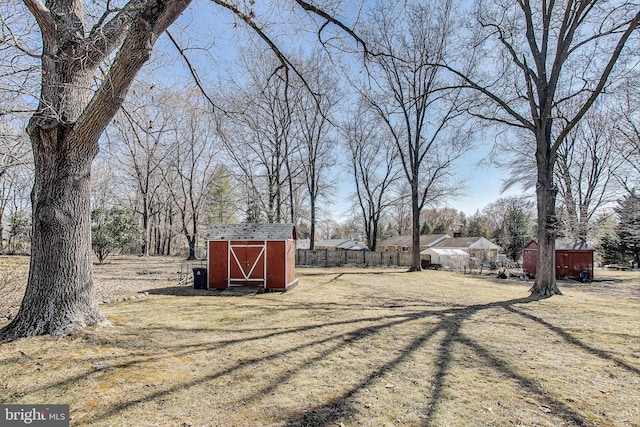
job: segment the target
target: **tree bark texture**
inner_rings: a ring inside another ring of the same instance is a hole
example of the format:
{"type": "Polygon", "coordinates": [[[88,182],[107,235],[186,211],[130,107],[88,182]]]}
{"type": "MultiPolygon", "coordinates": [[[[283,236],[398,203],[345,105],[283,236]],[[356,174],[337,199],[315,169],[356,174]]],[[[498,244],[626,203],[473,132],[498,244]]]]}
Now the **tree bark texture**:
{"type": "MultiPolygon", "coordinates": [[[[538,221],[538,251],[536,267],[536,275],[534,284],[530,291],[534,296],[547,297],[561,294],[556,282],[555,244],[557,228],[556,211],[555,207],[557,191],[553,182],[553,157],[547,153],[539,155],[538,162],[538,179],[536,187],[538,221]]],[[[539,150],[547,150],[548,143],[539,144],[539,150]]]]}
{"type": "Polygon", "coordinates": [[[14,321],[2,332],[16,336],[25,336],[45,334],[59,335],[105,321],[94,299],[93,290],[90,234],[91,230],[90,205],[86,202],[90,197],[90,173],[93,156],[85,154],[79,156],[69,150],[53,148],[65,141],[64,129],[55,129],[31,133],[35,156],[36,178],[32,193],[33,217],[32,255],[27,289],[19,312],[14,321]]]}
{"type": "Polygon", "coordinates": [[[94,29],[86,35],[82,0],[61,0],[42,3],[37,0],[23,0],[40,26],[43,41],[41,95],[38,110],[30,120],[27,130],[32,143],[35,171],[34,186],[31,195],[33,213],[31,262],[26,291],[19,311],[11,323],[0,331],[0,338],[5,339],[45,334],[63,335],[88,326],[106,322],[94,298],[92,274],[90,198],[91,184],[91,164],[99,149],[98,139],[121,105],[131,83],[139,70],[149,57],[154,41],[186,7],[190,1],[134,0],[98,30],[94,29]],[[98,65],[117,49],[118,53],[98,90],[92,91],[92,80],[98,65]]]}
{"type": "Polygon", "coordinates": [[[420,215],[421,211],[419,201],[417,172],[414,177],[411,183],[412,213],[412,264],[409,271],[422,271],[420,248],[420,215]]]}

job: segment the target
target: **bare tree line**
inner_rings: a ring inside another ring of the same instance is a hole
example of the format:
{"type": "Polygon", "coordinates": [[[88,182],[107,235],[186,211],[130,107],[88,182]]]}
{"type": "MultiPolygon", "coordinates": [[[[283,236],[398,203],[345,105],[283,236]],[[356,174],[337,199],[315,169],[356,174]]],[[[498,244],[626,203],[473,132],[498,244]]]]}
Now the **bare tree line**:
{"type": "MultiPolygon", "coordinates": [[[[145,236],[142,253],[169,253],[180,237],[193,257],[205,224],[212,220],[289,221],[307,225],[313,243],[321,205],[330,203],[337,154],[345,151],[357,190],[353,199],[368,242],[374,242],[382,221],[397,214],[400,231],[410,222],[415,248],[424,210],[442,203],[463,189],[455,173],[455,162],[477,141],[477,123],[500,128],[495,144],[512,171],[512,183],[536,187],[538,272],[532,293],[546,297],[558,293],[552,266],[553,244],[560,231],[580,237],[588,235],[595,213],[607,206],[609,195],[619,190],[632,193],[637,185],[637,93],[629,82],[636,78],[638,9],[626,0],[574,0],[537,4],[526,1],[481,0],[468,10],[449,0],[428,3],[364,2],[354,9],[326,9],[302,0],[272,9],[286,19],[269,26],[275,18],[250,2],[211,1],[211,7],[228,13],[255,36],[252,52],[234,66],[241,79],[195,80],[206,101],[182,88],[172,92],[134,79],[151,56],[152,47],[192,1],[131,0],[118,2],[48,1],[24,0],[23,8],[3,0],[0,47],[13,60],[2,62],[0,97],[3,157],[11,160],[11,133],[26,125],[33,157],[31,260],[29,283],[21,311],[6,333],[10,336],[65,332],[105,319],[91,300],[90,202],[127,204],[140,216],[145,236]],[[288,49],[277,29],[290,23],[289,31],[301,30],[300,16],[323,50],[288,49]],[[605,136],[597,121],[610,113],[617,124],[605,136]],[[105,180],[91,187],[93,161],[100,152],[98,169],[105,180]],[[77,297],[75,306],[52,313],[50,307],[62,306],[70,292],[77,297]],[[364,153],[362,139],[379,147],[375,153],[364,153]],[[19,114],[34,112],[26,124],[19,114]],[[33,27],[38,26],[40,39],[35,41],[33,27]]],[[[184,61],[189,60],[189,50],[172,37],[184,61]]],[[[6,160],[6,171],[27,165],[6,160]]],[[[412,269],[421,269],[416,249],[412,269]]],[[[189,61],[192,76],[203,74],[189,61]]],[[[7,186],[10,199],[19,186],[7,186]]]]}
{"type": "MultiPolygon", "coordinates": [[[[182,109],[182,115],[203,116],[217,123],[206,144],[223,143],[234,167],[225,169],[225,179],[232,179],[244,190],[224,195],[235,214],[216,215],[230,221],[306,222],[314,238],[317,196],[331,193],[331,186],[317,170],[333,162],[338,132],[351,159],[351,173],[356,186],[354,207],[361,218],[362,236],[373,248],[384,224],[398,223],[398,233],[406,231],[402,218],[392,219],[410,207],[414,237],[423,224],[422,209],[450,199],[461,187],[447,178],[447,169],[456,156],[440,159],[435,150],[453,152],[445,144],[458,143],[458,155],[472,144],[470,127],[464,137],[459,127],[437,144],[434,139],[447,128],[447,123],[470,109],[471,99],[459,97],[461,85],[451,81],[436,85],[436,75],[443,72],[432,63],[456,59],[455,46],[449,40],[461,24],[450,1],[429,7],[400,5],[394,2],[379,2],[358,29],[370,52],[378,52],[368,64],[365,81],[349,80],[361,99],[338,127],[329,112],[322,110],[316,118],[324,120],[325,136],[314,138],[314,130],[305,125],[303,99],[310,83],[317,86],[312,92],[319,95],[325,87],[336,91],[337,81],[325,85],[308,70],[321,70],[328,60],[316,53],[303,73],[308,79],[297,83],[273,60],[265,61],[265,55],[245,55],[239,68],[251,76],[252,83],[234,81],[232,92],[220,97],[223,114],[212,117],[204,106],[182,109]],[[420,126],[433,126],[438,119],[427,108],[447,112],[429,140],[420,126]],[[404,120],[394,120],[395,108],[404,109],[404,120]],[[369,115],[366,126],[357,130],[361,115],[369,115]],[[383,153],[386,158],[386,168],[379,168],[383,153]],[[403,167],[407,184],[398,178],[403,167]],[[441,107],[445,99],[450,103],[448,109],[441,107]],[[408,140],[407,149],[399,141],[408,140]],[[397,106],[387,102],[396,98],[397,106]],[[333,136],[326,137],[327,127],[333,136]]],[[[170,160],[163,158],[168,152],[188,156],[183,144],[172,150],[181,124],[175,119],[170,131],[156,116],[134,118],[128,107],[138,115],[147,108],[169,109],[160,94],[145,103],[145,88],[140,87],[107,131],[108,146],[117,167],[119,178],[103,177],[103,187],[99,178],[93,191],[118,195],[117,203],[128,205],[140,216],[145,235],[141,253],[172,253],[178,240],[187,241],[187,255],[192,257],[211,217],[201,218],[202,207],[210,204],[204,184],[210,185],[209,169],[220,172],[221,164],[211,165],[212,156],[205,156],[205,173],[181,157],[170,160]],[[135,194],[127,194],[123,172],[137,187],[135,194]],[[202,180],[198,194],[194,193],[196,176],[202,180]],[[123,147],[116,147],[117,134],[123,147]],[[166,148],[160,151],[160,138],[166,148]]],[[[618,194],[610,188],[624,186],[635,166],[633,144],[637,137],[632,109],[638,106],[628,87],[625,101],[596,107],[568,136],[557,155],[558,211],[566,235],[586,239],[596,226],[594,218],[618,194]]],[[[512,167],[512,183],[527,184],[520,176],[532,169],[529,151],[513,145],[509,150],[520,150],[523,161],[512,167]]],[[[19,218],[28,206],[16,204],[14,191],[13,212],[7,217],[19,218]]],[[[5,178],[2,191],[11,192],[16,185],[5,178]]],[[[335,73],[324,66],[325,80],[335,73]]],[[[13,155],[8,143],[5,159],[13,155]]],[[[3,211],[11,197],[4,196],[3,211]]],[[[312,117],[307,117],[312,127],[317,125],[312,117]]],[[[11,43],[17,45],[19,37],[12,37],[11,43]]],[[[15,166],[9,161],[3,171],[15,166]]],[[[309,105],[319,105],[314,97],[309,105]]]]}

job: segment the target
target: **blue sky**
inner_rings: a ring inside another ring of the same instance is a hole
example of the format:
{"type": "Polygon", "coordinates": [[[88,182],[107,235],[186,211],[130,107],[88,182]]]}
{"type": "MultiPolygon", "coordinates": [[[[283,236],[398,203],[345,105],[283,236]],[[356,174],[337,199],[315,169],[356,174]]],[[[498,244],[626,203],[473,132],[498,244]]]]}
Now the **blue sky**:
{"type": "MultiPolygon", "coordinates": [[[[482,211],[486,206],[500,198],[516,195],[524,195],[520,189],[510,189],[503,194],[500,190],[506,176],[506,172],[493,166],[483,166],[478,164],[487,158],[492,148],[491,142],[487,142],[467,153],[455,164],[454,169],[459,178],[466,179],[466,189],[465,194],[455,199],[443,200],[439,207],[451,207],[463,212],[468,216],[474,215],[478,210],[482,211]]],[[[350,178],[343,172],[341,176],[345,178],[338,187],[332,205],[329,209],[336,220],[345,220],[350,216],[349,208],[354,190],[354,186],[350,178]]]]}
{"type": "MultiPolygon", "coordinates": [[[[220,75],[234,72],[233,61],[239,48],[247,46],[246,39],[247,30],[242,27],[243,23],[238,23],[231,13],[209,2],[194,2],[190,8],[170,29],[173,34],[187,50],[187,54],[203,80],[216,81],[220,75]]],[[[503,196],[500,191],[506,172],[493,166],[481,166],[477,164],[487,157],[492,147],[492,141],[485,141],[482,145],[470,151],[456,163],[455,168],[460,178],[466,178],[467,190],[464,196],[443,202],[441,206],[448,206],[472,215],[503,196]]],[[[187,68],[166,36],[163,36],[156,47],[156,55],[165,58],[166,63],[159,71],[154,73],[155,78],[170,86],[185,84],[192,80],[187,68]]],[[[354,186],[344,172],[344,168],[340,168],[342,181],[329,208],[336,220],[346,219],[354,186]]],[[[304,34],[292,32],[292,27],[284,30],[278,41],[284,50],[297,45],[300,39],[305,39],[304,34]]],[[[286,19],[277,11],[272,14],[273,21],[281,23],[286,19]]],[[[314,39],[310,37],[309,42],[316,44],[314,39]]],[[[272,32],[281,31],[280,26],[272,32]]],[[[517,190],[508,192],[515,195],[517,190]]]]}

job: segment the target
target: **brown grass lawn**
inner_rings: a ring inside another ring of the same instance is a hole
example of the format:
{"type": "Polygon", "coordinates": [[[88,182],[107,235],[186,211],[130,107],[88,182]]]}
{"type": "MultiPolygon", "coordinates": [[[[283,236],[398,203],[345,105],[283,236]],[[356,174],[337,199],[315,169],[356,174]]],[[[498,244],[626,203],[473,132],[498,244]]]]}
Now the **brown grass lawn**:
{"type": "MultiPolygon", "coordinates": [[[[180,262],[170,258],[115,258],[107,266],[96,266],[95,279],[99,298],[113,302],[101,305],[114,327],[87,330],[57,340],[47,336],[0,343],[0,403],[69,403],[74,426],[575,426],[640,426],[640,272],[597,272],[600,281],[589,284],[561,282],[564,295],[542,300],[527,299],[530,283],[436,271],[414,273],[385,269],[297,269],[301,284],[291,292],[227,298],[216,292],[193,290],[190,285],[177,286],[180,262]],[[145,298],[114,302],[116,297],[148,290],[145,298]]],[[[0,263],[27,264],[3,258],[0,263]]]]}

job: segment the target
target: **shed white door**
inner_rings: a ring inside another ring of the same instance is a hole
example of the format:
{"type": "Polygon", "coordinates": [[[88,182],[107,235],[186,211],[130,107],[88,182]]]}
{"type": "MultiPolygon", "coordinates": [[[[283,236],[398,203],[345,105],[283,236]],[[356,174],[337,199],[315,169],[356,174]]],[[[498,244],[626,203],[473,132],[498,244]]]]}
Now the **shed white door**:
{"type": "Polygon", "coordinates": [[[229,247],[229,286],[236,285],[246,285],[265,286],[266,268],[265,256],[266,252],[266,242],[262,241],[255,242],[253,241],[231,241],[229,247]]]}

